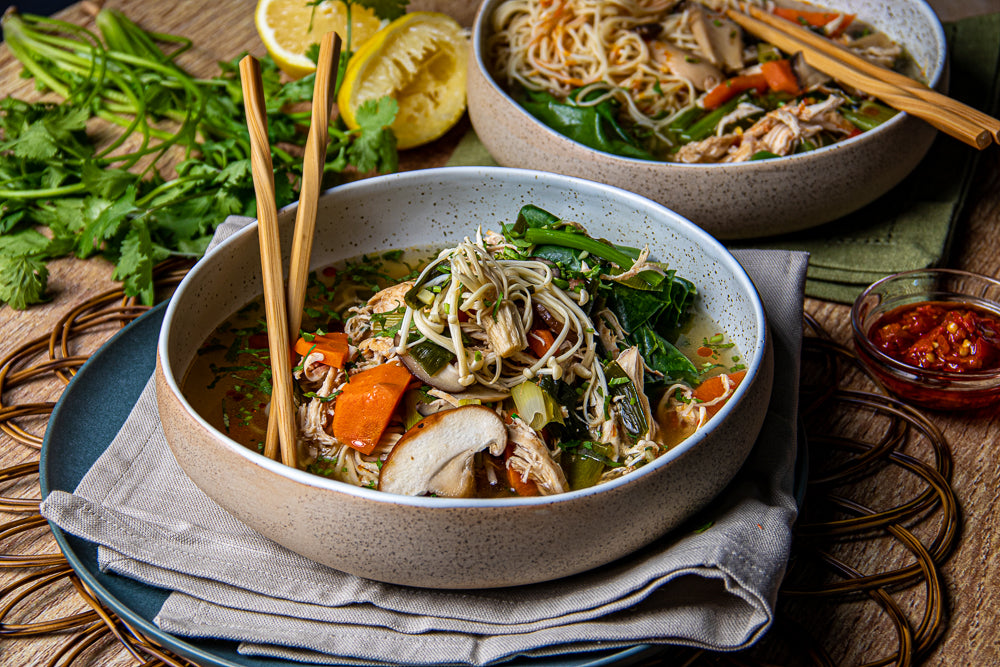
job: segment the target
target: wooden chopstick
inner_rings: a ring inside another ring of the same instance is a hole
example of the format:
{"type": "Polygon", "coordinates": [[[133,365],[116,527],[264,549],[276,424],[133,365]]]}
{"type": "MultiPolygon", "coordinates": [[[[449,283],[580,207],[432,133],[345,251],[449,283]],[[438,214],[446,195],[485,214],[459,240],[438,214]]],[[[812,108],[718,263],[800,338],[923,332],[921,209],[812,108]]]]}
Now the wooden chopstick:
{"type": "Polygon", "coordinates": [[[318,197],[321,189],[329,132],[329,120],[334,100],[341,43],[339,36],[332,31],[323,36],[321,41],[313,94],[310,125],[304,155],[302,181],[296,217],[290,263],[287,300],[289,319],[289,330],[292,337],[297,338],[301,323],[306,291],[312,244],[315,228],[318,197]]]}
{"type": "Polygon", "coordinates": [[[258,227],[269,350],[272,375],[272,397],[269,417],[268,440],[265,444],[265,454],[274,459],[276,447],[272,439],[280,443],[281,461],[286,465],[297,468],[296,427],[292,389],[292,377],[286,304],[275,195],[273,168],[268,137],[266,110],[259,63],[254,57],[247,55],[240,62],[241,81],[251,145],[251,163],[257,206],[258,227]],[[270,422],[277,422],[273,429],[270,422]],[[277,436],[270,435],[274,430],[277,436]]]}
{"type": "Polygon", "coordinates": [[[934,91],[904,76],[868,62],[842,47],[784,19],[772,15],[755,7],[745,6],[750,15],[734,10],[726,11],[729,17],[750,33],[773,44],[786,53],[801,52],[809,65],[849,85],[876,97],[895,109],[904,111],[924,120],[936,128],[978,149],[982,149],[999,139],[1000,121],[934,91]]]}

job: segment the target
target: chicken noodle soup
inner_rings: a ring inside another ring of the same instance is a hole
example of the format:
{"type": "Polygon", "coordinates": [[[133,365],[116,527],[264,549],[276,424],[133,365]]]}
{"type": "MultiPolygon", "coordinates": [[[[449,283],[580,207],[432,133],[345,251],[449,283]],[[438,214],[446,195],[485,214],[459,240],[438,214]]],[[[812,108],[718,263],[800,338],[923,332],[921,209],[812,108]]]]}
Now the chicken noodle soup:
{"type": "MultiPolygon", "coordinates": [[[[591,148],[632,158],[698,163],[737,162],[777,157],[812,150],[866,131],[893,117],[896,112],[866,95],[842,85],[808,65],[800,53],[782,53],[775,46],[747,34],[723,12],[728,8],[739,8],[736,0],[505,0],[492,15],[493,32],[486,47],[492,73],[532,115],[559,132],[591,148]]],[[[850,14],[804,5],[776,6],[768,1],[766,8],[779,16],[809,28],[873,62],[915,77],[919,73],[915,63],[899,45],[850,14]]],[[[751,0],[751,4],[766,7],[761,0],[751,0]]]]}
{"type": "MultiPolygon", "coordinates": [[[[495,497],[556,494],[616,479],[650,462],[704,425],[729,399],[744,376],[738,350],[696,306],[697,287],[642,249],[617,246],[589,236],[581,224],[562,220],[535,206],[525,206],[510,223],[495,231],[479,230],[455,246],[433,252],[397,251],[343,263],[312,275],[302,333],[293,344],[300,459],[304,469],[349,483],[407,495],[495,497]]],[[[262,303],[258,300],[241,310],[206,341],[185,382],[185,392],[211,422],[248,447],[263,449],[270,381],[262,303]]]]}

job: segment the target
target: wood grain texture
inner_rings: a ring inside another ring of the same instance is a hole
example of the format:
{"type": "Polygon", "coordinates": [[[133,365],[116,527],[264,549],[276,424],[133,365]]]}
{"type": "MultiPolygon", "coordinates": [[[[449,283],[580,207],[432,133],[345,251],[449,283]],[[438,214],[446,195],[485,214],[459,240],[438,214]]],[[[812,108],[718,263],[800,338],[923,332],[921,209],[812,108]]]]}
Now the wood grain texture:
{"type": "MultiPolygon", "coordinates": [[[[954,460],[953,485],[961,505],[964,523],[959,547],[943,569],[950,616],[948,631],[924,664],[939,666],[1000,664],[1000,557],[1000,411],[985,410],[974,413],[933,413],[929,415],[949,440],[954,460]]],[[[195,47],[181,58],[181,64],[199,76],[215,75],[218,60],[230,61],[246,51],[258,57],[265,54],[253,28],[251,0],[152,2],[148,0],[109,0],[108,5],[120,8],[145,28],[184,34],[194,40],[195,47]]],[[[50,289],[52,301],[24,312],[0,308],[0,358],[21,342],[48,330],[77,303],[114,287],[110,265],[100,259],[84,260],[65,259],[51,264],[50,289]]],[[[950,265],[992,275],[1000,275],[1000,159],[996,145],[982,152],[982,165],[967,214],[958,229],[950,265]]],[[[881,657],[894,642],[889,625],[873,606],[862,601],[849,605],[812,605],[803,612],[803,620],[842,664],[851,665],[881,657]]],[[[0,639],[0,666],[48,664],[66,638],[46,636],[28,639],[0,639]]],[[[443,166],[468,125],[466,120],[434,144],[401,155],[401,169],[443,166]]],[[[31,598],[15,616],[20,619],[60,616],[85,609],[68,586],[61,595],[49,593],[31,598]]],[[[845,547],[851,560],[873,570],[913,561],[907,552],[866,542],[845,547]]],[[[847,307],[809,299],[805,305],[841,343],[850,341],[847,307]]],[[[24,97],[36,97],[31,82],[17,78],[20,69],[5,47],[0,44],[0,91],[24,97]]],[[[946,20],[1000,9],[997,0],[935,0],[946,20]]],[[[57,549],[46,530],[36,530],[2,544],[4,553],[40,553],[57,549]]],[[[0,434],[0,468],[37,459],[37,452],[0,434]]],[[[457,0],[426,0],[411,3],[411,8],[445,9],[468,24],[475,3],[457,0]]],[[[907,480],[901,473],[897,483],[861,491],[881,496],[872,500],[889,504],[909,492],[907,480]]],[[[125,653],[110,651],[76,664],[116,667],[136,664],[125,653]]],[[[36,480],[32,478],[2,490],[5,495],[37,496],[36,480]]],[[[82,4],[61,12],[58,17],[94,28],[82,4]]],[[[53,400],[59,393],[55,387],[38,385],[23,390],[34,400],[53,400]]],[[[909,615],[921,608],[920,589],[903,596],[909,615]]],[[[80,347],[83,354],[115,331],[111,325],[80,347]]],[[[23,426],[39,434],[44,431],[44,419],[24,420],[23,426]]],[[[15,579],[17,571],[0,570],[0,587],[15,579]]],[[[855,415],[853,427],[866,428],[864,415],[855,415]]],[[[0,522],[15,516],[0,513],[0,522]]]]}

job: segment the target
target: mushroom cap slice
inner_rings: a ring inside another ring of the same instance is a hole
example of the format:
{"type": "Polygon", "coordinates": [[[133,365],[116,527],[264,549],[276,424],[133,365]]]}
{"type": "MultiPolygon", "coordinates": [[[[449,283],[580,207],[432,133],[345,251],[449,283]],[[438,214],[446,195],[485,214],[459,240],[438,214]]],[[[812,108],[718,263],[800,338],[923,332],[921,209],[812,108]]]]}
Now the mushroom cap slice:
{"type": "Polygon", "coordinates": [[[702,53],[715,65],[730,71],[742,70],[743,64],[743,47],[742,32],[738,25],[726,18],[714,14],[710,16],[699,8],[689,12],[692,32],[702,53]]]}
{"type": "Polygon", "coordinates": [[[709,90],[723,81],[726,77],[721,70],[704,57],[697,56],[663,40],[661,45],[668,57],[667,65],[672,73],[682,78],[688,79],[698,89],[704,91],[709,90]]]}
{"type": "Polygon", "coordinates": [[[393,447],[383,464],[380,474],[378,489],[385,492],[414,496],[430,493],[450,497],[470,497],[475,489],[473,462],[475,453],[488,449],[495,456],[502,454],[507,443],[507,430],[501,418],[492,409],[479,405],[467,405],[428,416],[409,429],[393,447]]]}
{"type": "Polygon", "coordinates": [[[399,351],[397,346],[397,356],[412,374],[428,385],[452,394],[462,392],[468,388],[459,381],[460,376],[457,365],[453,363],[447,364],[434,375],[430,375],[410,353],[399,351]]]}

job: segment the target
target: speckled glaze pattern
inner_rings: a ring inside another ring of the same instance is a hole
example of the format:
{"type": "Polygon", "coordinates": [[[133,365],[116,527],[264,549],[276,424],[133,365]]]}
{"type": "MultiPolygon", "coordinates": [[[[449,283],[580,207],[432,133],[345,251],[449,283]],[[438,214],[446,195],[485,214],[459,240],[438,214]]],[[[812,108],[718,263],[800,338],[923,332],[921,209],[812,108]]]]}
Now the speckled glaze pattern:
{"type": "MultiPolygon", "coordinates": [[[[449,243],[513,220],[521,205],[531,203],[585,225],[593,234],[633,246],[649,245],[653,253],[698,285],[700,304],[740,347],[749,373],[733,398],[709,426],[650,465],[622,479],[597,487],[552,497],[494,500],[403,497],[355,487],[289,468],[241,446],[207,424],[180,393],[179,386],[201,343],[217,325],[260,292],[259,249],[255,223],[229,239],[188,273],[170,302],[158,344],[156,380],[160,415],[169,445],[183,469],[208,496],[259,532],[290,549],[329,566],[380,581],[423,587],[464,588],[512,586],[559,578],[616,560],[668,532],[722,491],[744,461],[759,430],[770,394],[773,363],[762,305],[749,277],[723,246],[697,226],[648,199],[612,187],[550,173],[502,168],[457,167],[416,171],[364,180],[327,191],[320,201],[312,268],[366,252],[449,243]]],[[[280,212],[283,247],[289,248],[295,207],[280,212]]]]}
{"type": "MultiPolygon", "coordinates": [[[[877,129],[819,150],[784,158],[734,164],[678,164],[622,158],[585,147],[549,129],[516,104],[488,73],[484,44],[492,31],[489,18],[502,0],[484,0],[474,21],[468,75],[468,109],[473,128],[499,165],[553,171],[617,186],[642,194],[673,209],[721,239],[744,239],[792,232],[832,221],[864,206],[891,189],[913,170],[928,150],[937,130],[918,119],[903,113],[877,129]]],[[[933,10],[922,0],[825,0],[817,4],[850,12],[881,30],[908,50],[932,84],[942,91],[946,88],[946,48],[943,30],[933,10]]]]}

